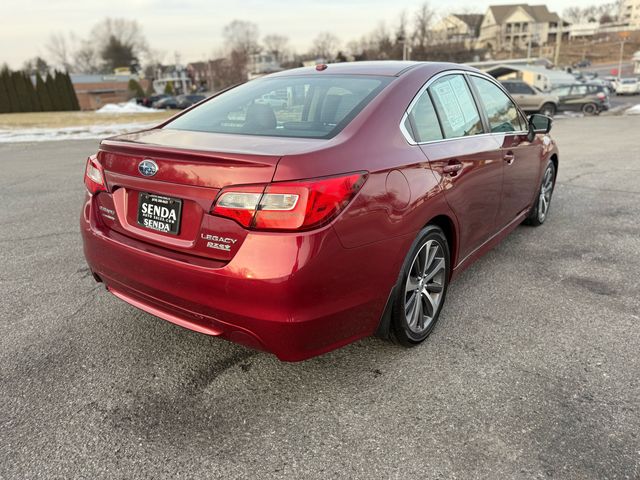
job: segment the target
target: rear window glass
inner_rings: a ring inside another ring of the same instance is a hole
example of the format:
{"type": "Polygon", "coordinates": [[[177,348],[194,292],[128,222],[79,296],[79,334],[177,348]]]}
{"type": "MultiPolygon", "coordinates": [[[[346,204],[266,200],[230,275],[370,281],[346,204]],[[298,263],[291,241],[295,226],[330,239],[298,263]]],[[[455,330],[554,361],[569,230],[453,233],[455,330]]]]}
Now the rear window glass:
{"type": "Polygon", "coordinates": [[[287,137],[330,138],[338,134],[392,79],[388,77],[364,76],[316,76],[312,77],[290,76],[258,79],[225,92],[167,124],[164,128],[207,132],[287,137]]]}

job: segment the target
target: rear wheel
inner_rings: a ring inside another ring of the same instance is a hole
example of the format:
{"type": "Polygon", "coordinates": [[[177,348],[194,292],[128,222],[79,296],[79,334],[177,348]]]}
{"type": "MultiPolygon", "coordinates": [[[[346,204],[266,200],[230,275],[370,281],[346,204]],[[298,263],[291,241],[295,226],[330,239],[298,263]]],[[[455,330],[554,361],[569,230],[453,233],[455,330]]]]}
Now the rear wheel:
{"type": "Polygon", "coordinates": [[[583,104],[582,110],[585,115],[596,115],[598,112],[598,108],[596,104],[592,103],[588,103],[584,105],[583,104]]]}
{"type": "Polygon", "coordinates": [[[555,166],[553,162],[549,160],[542,179],[541,185],[536,198],[536,201],[532,207],[528,216],[525,220],[525,223],[529,225],[536,226],[542,225],[545,221],[548,215],[552,195],[555,183],[555,166]]]}
{"type": "Polygon", "coordinates": [[[540,113],[545,116],[552,117],[554,116],[556,112],[556,108],[555,104],[549,102],[544,104],[540,110],[540,113]]]}
{"type": "Polygon", "coordinates": [[[392,334],[398,342],[406,346],[413,346],[419,344],[427,338],[433,329],[437,321],[444,302],[448,285],[450,266],[450,257],[448,244],[445,235],[438,226],[428,226],[422,230],[418,236],[405,260],[396,290],[392,315],[392,334]]]}

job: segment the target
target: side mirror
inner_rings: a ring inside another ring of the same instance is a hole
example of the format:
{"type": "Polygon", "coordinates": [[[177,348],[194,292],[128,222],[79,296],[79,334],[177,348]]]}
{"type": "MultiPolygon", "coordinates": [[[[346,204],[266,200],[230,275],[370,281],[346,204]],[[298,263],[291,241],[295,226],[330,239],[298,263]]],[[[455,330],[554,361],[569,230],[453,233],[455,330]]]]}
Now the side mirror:
{"type": "Polygon", "coordinates": [[[534,114],[529,117],[529,127],[528,138],[530,142],[535,138],[535,134],[542,133],[547,134],[551,129],[552,123],[552,119],[547,116],[539,114],[534,114]]]}

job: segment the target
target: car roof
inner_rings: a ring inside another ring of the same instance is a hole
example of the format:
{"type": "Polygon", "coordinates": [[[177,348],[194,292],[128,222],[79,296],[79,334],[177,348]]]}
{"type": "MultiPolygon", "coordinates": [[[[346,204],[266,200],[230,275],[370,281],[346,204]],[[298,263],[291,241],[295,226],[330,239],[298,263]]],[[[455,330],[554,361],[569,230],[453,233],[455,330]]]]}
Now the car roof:
{"type": "Polygon", "coordinates": [[[363,61],[359,62],[330,63],[325,69],[318,71],[315,66],[298,68],[275,73],[266,76],[273,77],[299,75],[317,75],[315,74],[328,75],[334,74],[343,75],[361,75],[384,76],[399,76],[408,71],[420,66],[424,67],[427,66],[434,72],[455,68],[476,71],[475,69],[464,65],[442,62],[389,61],[363,61]]]}

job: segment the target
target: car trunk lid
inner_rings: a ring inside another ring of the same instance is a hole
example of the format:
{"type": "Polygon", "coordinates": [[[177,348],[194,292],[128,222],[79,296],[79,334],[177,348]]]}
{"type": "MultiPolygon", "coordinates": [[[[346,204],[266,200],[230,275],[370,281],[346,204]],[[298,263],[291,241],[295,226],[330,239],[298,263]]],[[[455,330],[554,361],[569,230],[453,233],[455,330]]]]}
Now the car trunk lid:
{"type": "Polygon", "coordinates": [[[280,155],[273,142],[244,138],[244,145],[238,135],[214,135],[197,132],[153,130],[114,138],[102,141],[98,154],[98,160],[104,170],[104,175],[109,191],[96,196],[98,213],[105,227],[134,239],[165,249],[169,256],[172,251],[220,260],[230,260],[241,246],[248,232],[232,220],[210,215],[211,207],[220,189],[229,185],[267,183],[272,180],[280,155]],[[151,160],[158,168],[152,176],[145,176],[138,167],[145,160],[151,160]],[[148,204],[150,194],[158,202],[157,206],[148,204]],[[171,224],[170,231],[158,227],[171,224]],[[147,209],[157,209],[147,216],[147,209]],[[172,215],[178,223],[174,226],[172,215]]]}

